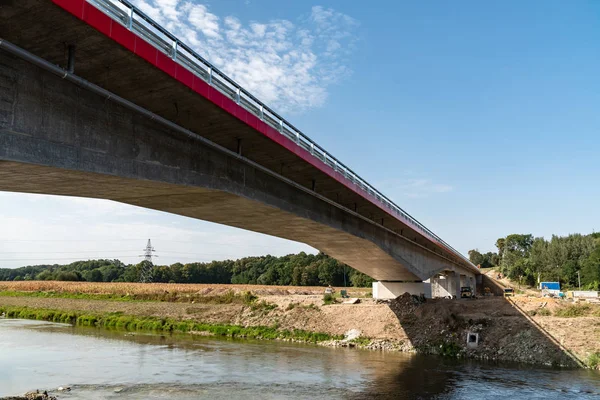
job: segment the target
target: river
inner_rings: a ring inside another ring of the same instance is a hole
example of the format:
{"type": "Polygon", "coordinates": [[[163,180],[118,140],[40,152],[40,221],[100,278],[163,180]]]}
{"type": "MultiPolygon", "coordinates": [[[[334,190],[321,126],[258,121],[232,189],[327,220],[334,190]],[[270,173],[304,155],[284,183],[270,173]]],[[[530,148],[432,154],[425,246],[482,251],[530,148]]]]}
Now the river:
{"type": "Polygon", "coordinates": [[[501,398],[544,399],[600,399],[600,374],[593,371],[527,367],[468,361],[459,361],[425,356],[350,349],[337,349],[277,342],[226,340],[186,335],[167,336],[142,333],[130,333],[26,320],[0,319],[0,396],[15,395],[34,389],[55,389],[59,386],[71,386],[73,391],[60,393],[60,399],[247,399],[485,399],[501,398]]]}

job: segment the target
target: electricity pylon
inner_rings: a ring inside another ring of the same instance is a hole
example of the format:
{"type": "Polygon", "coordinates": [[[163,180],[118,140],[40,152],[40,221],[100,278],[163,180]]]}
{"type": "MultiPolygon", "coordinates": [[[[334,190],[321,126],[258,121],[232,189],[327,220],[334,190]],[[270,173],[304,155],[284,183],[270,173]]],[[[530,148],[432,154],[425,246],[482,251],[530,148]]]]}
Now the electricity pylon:
{"type": "Polygon", "coordinates": [[[142,262],[140,274],[140,283],[148,283],[153,281],[152,271],[153,267],[152,258],[157,256],[152,253],[156,251],[152,246],[150,238],[148,240],[147,245],[144,250],[144,254],[139,257],[144,257],[144,261],[142,262]]]}

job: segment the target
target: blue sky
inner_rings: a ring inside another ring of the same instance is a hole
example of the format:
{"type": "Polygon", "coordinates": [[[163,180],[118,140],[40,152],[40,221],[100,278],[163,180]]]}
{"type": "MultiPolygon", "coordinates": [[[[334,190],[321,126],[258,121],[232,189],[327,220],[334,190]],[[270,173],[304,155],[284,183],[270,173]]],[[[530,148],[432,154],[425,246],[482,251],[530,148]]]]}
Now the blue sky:
{"type": "MultiPolygon", "coordinates": [[[[297,126],[463,253],[474,247],[488,252],[497,238],[515,232],[546,236],[600,230],[600,213],[597,206],[600,195],[598,155],[600,147],[600,43],[600,3],[595,1],[464,1],[442,2],[417,1],[371,2],[341,1],[291,2],[247,0],[212,1],[140,0],[134,2],[291,120],[297,126]]],[[[152,238],[162,263],[270,254],[310,250],[307,246],[199,221],[103,201],[0,193],[0,267],[74,258],[130,256],[122,261],[133,263],[148,237],[152,238]]]]}

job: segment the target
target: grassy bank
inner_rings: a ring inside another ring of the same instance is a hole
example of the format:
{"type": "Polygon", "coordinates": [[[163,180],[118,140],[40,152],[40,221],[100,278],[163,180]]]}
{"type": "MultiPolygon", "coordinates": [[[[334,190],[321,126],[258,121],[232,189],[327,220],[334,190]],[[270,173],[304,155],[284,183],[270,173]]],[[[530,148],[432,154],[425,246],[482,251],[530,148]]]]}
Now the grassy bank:
{"type": "Polygon", "coordinates": [[[236,292],[229,290],[221,294],[195,294],[172,292],[165,291],[161,293],[89,293],[62,291],[24,291],[4,290],[0,292],[0,297],[25,297],[48,298],[60,298],[90,300],[136,301],[157,301],[197,303],[206,304],[244,304],[248,305],[255,301],[258,297],[248,291],[240,292],[236,292]]]}
{"type": "Polygon", "coordinates": [[[177,320],[166,318],[142,317],[131,315],[125,315],[121,313],[84,313],[76,311],[70,311],[22,307],[0,306],[0,314],[4,313],[6,317],[48,321],[73,324],[73,325],[126,330],[131,331],[140,331],[194,333],[200,333],[215,336],[235,338],[246,338],[272,340],[291,340],[312,343],[343,338],[343,336],[316,332],[311,332],[297,329],[291,330],[280,329],[276,326],[256,326],[248,327],[225,324],[211,324],[188,320],[177,320]]]}

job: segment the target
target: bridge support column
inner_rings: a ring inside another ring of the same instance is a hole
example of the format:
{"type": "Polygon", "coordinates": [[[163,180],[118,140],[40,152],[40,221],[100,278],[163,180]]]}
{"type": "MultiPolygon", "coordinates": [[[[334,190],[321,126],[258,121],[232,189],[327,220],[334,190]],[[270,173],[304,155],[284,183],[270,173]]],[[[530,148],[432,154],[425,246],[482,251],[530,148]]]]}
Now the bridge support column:
{"type": "Polygon", "coordinates": [[[460,275],[460,286],[463,287],[470,286],[468,276],[466,275],[460,275]]]}
{"type": "Polygon", "coordinates": [[[419,295],[423,294],[427,297],[431,297],[430,283],[419,281],[379,281],[377,282],[373,282],[372,290],[373,298],[382,300],[389,299],[393,299],[407,292],[412,295],[419,295]],[[430,296],[427,296],[428,292],[430,296]]]}
{"type": "Polygon", "coordinates": [[[432,298],[445,298],[450,295],[449,291],[448,281],[449,281],[445,275],[436,275],[429,279],[431,283],[432,298]]]}
{"type": "Polygon", "coordinates": [[[451,296],[456,296],[456,298],[460,298],[461,278],[459,273],[455,272],[450,272],[447,277],[448,281],[448,292],[449,292],[451,296]]]}

